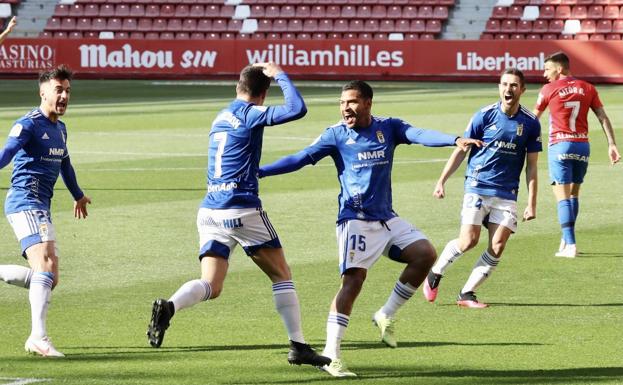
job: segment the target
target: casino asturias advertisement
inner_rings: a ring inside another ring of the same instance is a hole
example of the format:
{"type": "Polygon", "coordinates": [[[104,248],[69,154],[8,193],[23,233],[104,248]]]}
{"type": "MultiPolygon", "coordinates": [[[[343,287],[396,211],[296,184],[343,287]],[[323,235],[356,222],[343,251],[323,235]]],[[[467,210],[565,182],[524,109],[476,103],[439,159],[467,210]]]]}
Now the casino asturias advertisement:
{"type": "Polygon", "coordinates": [[[418,80],[483,80],[498,76],[505,67],[516,67],[524,71],[529,80],[541,80],[544,58],[549,54],[563,49],[571,58],[573,75],[597,82],[623,83],[623,43],[607,41],[373,41],[339,40],[273,41],[256,40],[200,41],[48,39],[7,39],[0,47],[0,75],[25,77],[60,63],[68,64],[83,78],[231,78],[236,76],[241,68],[250,63],[273,61],[279,64],[294,78],[317,79],[334,79],[355,78],[391,80],[409,79],[418,80]]]}

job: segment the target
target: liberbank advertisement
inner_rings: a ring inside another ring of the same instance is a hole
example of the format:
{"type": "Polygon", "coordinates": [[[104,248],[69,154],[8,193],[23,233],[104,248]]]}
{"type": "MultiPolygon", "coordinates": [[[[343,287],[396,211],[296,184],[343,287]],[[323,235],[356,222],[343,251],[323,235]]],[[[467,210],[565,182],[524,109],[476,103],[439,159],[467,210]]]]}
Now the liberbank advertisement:
{"type": "Polygon", "coordinates": [[[495,77],[506,67],[518,67],[532,80],[541,79],[544,58],[549,54],[562,49],[570,56],[574,75],[597,82],[623,83],[623,41],[371,41],[349,40],[305,40],[277,41],[255,40],[163,40],[7,39],[0,48],[0,76],[26,76],[63,62],[73,68],[81,78],[229,78],[236,76],[242,67],[250,63],[272,61],[279,63],[293,78],[318,79],[336,79],[353,78],[394,80],[398,79],[477,80],[495,77]]]}

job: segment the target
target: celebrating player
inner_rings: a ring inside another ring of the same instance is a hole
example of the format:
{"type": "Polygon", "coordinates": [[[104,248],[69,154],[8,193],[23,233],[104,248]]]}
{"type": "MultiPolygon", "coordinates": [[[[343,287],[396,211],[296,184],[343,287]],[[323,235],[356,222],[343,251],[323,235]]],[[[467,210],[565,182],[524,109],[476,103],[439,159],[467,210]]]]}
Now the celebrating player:
{"type": "Polygon", "coordinates": [[[227,272],[229,258],[236,245],[240,244],[246,253],[271,280],[274,302],[287,330],[290,341],[288,360],[291,364],[307,364],[319,366],[329,363],[330,359],[317,355],[305,341],[301,326],[299,302],[289,268],[278,237],[259,199],[257,174],[260,160],[264,127],[281,124],[303,117],[307,113],[304,101],[293,84],[279,66],[273,63],[261,63],[243,68],[236,90],[236,100],[218,114],[212,124],[208,148],[207,193],[198,212],[197,223],[200,239],[199,257],[201,266],[201,278],[186,282],[167,300],[159,299],[154,302],[148,332],[149,343],[154,347],[160,347],[171,318],[177,312],[201,302],[216,298],[220,295],[227,272]],[[271,76],[275,78],[284,95],[285,105],[263,107],[271,80],[271,76]]]}
{"type": "Polygon", "coordinates": [[[549,145],[548,156],[550,179],[558,206],[558,218],[563,233],[558,252],[554,256],[572,258],[577,256],[575,225],[579,211],[579,198],[580,188],[587,170],[590,153],[588,138],[588,122],[587,117],[589,108],[593,110],[599,121],[607,139],[610,162],[615,165],[621,158],[616,145],[613,129],[602,103],[594,86],[587,82],[573,77],[570,71],[569,57],[564,52],[557,52],[545,58],[544,69],[544,76],[549,82],[540,91],[534,112],[539,118],[548,106],[550,107],[549,145]]]}
{"type": "Polygon", "coordinates": [[[7,27],[6,28],[3,32],[0,33],[0,43],[1,45],[4,40],[11,32],[16,25],[17,23],[16,18],[17,17],[13,16],[8,23],[7,27]]]}
{"type": "Polygon", "coordinates": [[[392,209],[391,178],[394,151],[397,145],[417,143],[429,146],[451,146],[455,144],[464,150],[471,144],[480,144],[477,140],[465,139],[415,127],[399,119],[371,116],[373,89],[364,81],[353,81],[343,86],[340,101],[341,122],[328,128],[313,144],[299,152],[260,168],[260,177],[292,172],[310,164],[315,164],[324,157],[331,156],[337,169],[341,190],[339,197],[339,209],[337,228],[339,267],[342,278],[342,285],[331,305],[327,323],[327,340],[323,355],[332,358],[330,365],[322,366],[323,370],[336,377],[357,376],[349,370],[340,357],[340,344],[347,327],[352,308],[366,278],[367,271],[383,254],[394,260],[407,264],[395,285],[387,301],[373,316],[373,321],[380,329],[382,341],[390,347],[397,347],[394,335],[394,314],[410,298],[426,276],[436,257],[435,249],[423,233],[398,216],[392,209]]]}
{"type": "MultiPolygon", "coordinates": [[[[483,308],[489,306],[477,300],[475,290],[487,279],[497,266],[509,237],[517,228],[516,202],[518,193],[520,176],[525,160],[528,192],[528,203],[523,213],[524,221],[536,218],[537,178],[537,166],[538,154],[542,149],[540,134],[540,123],[533,114],[519,104],[520,98],[525,89],[523,72],[509,67],[502,73],[499,85],[500,101],[483,108],[474,115],[463,136],[481,140],[486,144],[482,147],[470,151],[466,173],[465,187],[459,238],[448,242],[424,283],[423,292],[428,301],[435,302],[440,281],[447,268],[464,253],[478,244],[482,225],[486,227],[489,233],[488,246],[476,263],[466,283],[458,295],[457,304],[462,307],[483,308]]],[[[447,162],[437,183],[433,195],[438,198],[445,198],[445,182],[455,172],[466,156],[464,152],[455,150],[447,162]]]]}
{"type": "Polygon", "coordinates": [[[70,84],[72,77],[72,71],[63,65],[41,73],[39,78],[41,105],[15,122],[9,134],[8,140],[0,153],[0,168],[4,167],[13,159],[14,166],[10,186],[5,203],[5,213],[21,245],[22,252],[31,268],[15,265],[0,265],[0,278],[9,283],[29,289],[32,318],[32,332],[25,344],[26,351],[48,357],[63,357],[62,353],[55,348],[46,333],[46,319],[52,290],[59,282],[59,258],[55,243],[55,231],[50,212],[50,205],[54,187],[60,173],[64,182],[74,199],[74,214],[76,218],[87,218],[86,204],[91,203],[90,198],[84,195],[77,182],[66,145],[67,133],[65,124],[58,118],[65,114],[70,98],[70,84]]]}

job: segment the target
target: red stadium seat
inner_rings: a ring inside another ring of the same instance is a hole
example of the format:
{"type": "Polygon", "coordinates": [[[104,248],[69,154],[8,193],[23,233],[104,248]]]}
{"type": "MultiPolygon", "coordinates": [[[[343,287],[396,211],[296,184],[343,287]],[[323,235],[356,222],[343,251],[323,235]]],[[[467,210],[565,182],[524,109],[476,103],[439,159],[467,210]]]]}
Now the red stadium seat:
{"type": "MultiPolygon", "coordinates": [[[[201,18],[205,16],[205,9],[204,5],[200,4],[195,4],[190,6],[190,17],[195,18],[201,18]]],[[[189,38],[194,39],[192,33],[190,37],[189,38]]]]}
{"type": "Polygon", "coordinates": [[[545,20],[535,20],[533,23],[532,32],[535,33],[547,33],[549,25],[547,21],[545,20]]]}
{"type": "Polygon", "coordinates": [[[176,32],[175,35],[175,39],[178,40],[189,40],[190,38],[190,36],[188,32],[176,32]]]}
{"type": "Polygon", "coordinates": [[[99,16],[102,17],[113,17],[114,15],[115,9],[113,5],[109,4],[101,4],[99,8],[99,16]]]}
{"type": "Polygon", "coordinates": [[[230,19],[227,23],[227,31],[230,32],[234,32],[236,33],[240,31],[241,30],[242,24],[243,21],[239,19],[230,19]]]}
{"type": "Polygon", "coordinates": [[[218,18],[220,14],[220,8],[219,6],[214,4],[209,4],[211,5],[206,5],[204,9],[204,17],[209,18],[218,18]]]}
{"type": "Polygon", "coordinates": [[[516,30],[516,21],[511,19],[506,19],[502,21],[500,28],[500,32],[505,33],[514,33],[516,30]]]}
{"type": "Polygon", "coordinates": [[[383,19],[385,20],[381,20],[379,27],[379,32],[381,32],[390,33],[394,31],[394,20],[383,19]]]}
{"type": "Polygon", "coordinates": [[[172,18],[168,19],[166,29],[166,31],[171,32],[175,32],[181,30],[182,26],[182,19],[172,18]]]}
{"type": "Polygon", "coordinates": [[[432,34],[429,33],[419,34],[419,40],[435,40],[435,36],[432,34]]]}
{"type": "Polygon", "coordinates": [[[433,17],[433,8],[430,6],[420,6],[418,9],[418,18],[425,19],[429,19],[433,17]]]}
{"type": "Polygon", "coordinates": [[[586,6],[582,5],[577,5],[572,8],[571,13],[571,18],[580,20],[585,19],[588,17],[588,11],[586,6]]]}
{"type": "Polygon", "coordinates": [[[264,7],[264,11],[263,16],[269,18],[278,18],[280,15],[280,7],[277,5],[268,5],[264,7]]]}
{"type": "Polygon", "coordinates": [[[589,40],[589,34],[581,33],[579,33],[574,36],[574,40],[578,40],[587,41],[589,40]]]}
{"type": "Polygon", "coordinates": [[[56,17],[60,17],[69,16],[69,10],[70,6],[66,4],[58,4],[55,6],[54,15],[56,17]]]}
{"type": "Polygon", "coordinates": [[[615,20],[619,18],[619,7],[615,5],[609,5],[604,7],[604,9],[603,18],[608,19],[615,20]]]}
{"type": "Polygon", "coordinates": [[[325,17],[334,18],[339,18],[341,14],[340,7],[335,5],[330,5],[326,7],[325,13],[325,17]]]}
{"type": "Polygon", "coordinates": [[[50,31],[55,31],[60,30],[61,23],[61,19],[56,17],[52,17],[47,20],[45,30],[50,31]]]}
{"type": "Polygon", "coordinates": [[[587,19],[586,20],[582,20],[581,25],[581,29],[582,33],[586,33],[588,34],[597,32],[596,31],[596,24],[595,20],[587,19]]]}
{"type": "Polygon", "coordinates": [[[111,31],[116,31],[120,30],[122,26],[122,22],[121,19],[117,18],[108,18],[106,24],[106,30],[111,31]]]}
{"type": "MultiPolygon", "coordinates": [[[[144,17],[145,15],[145,8],[143,4],[133,4],[130,8],[130,16],[133,17],[144,17]]],[[[85,14],[86,16],[86,11],[89,8],[85,9],[85,14]]]]}
{"type": "Polygon", "coordinates": [[[589,40],[593,41],[604,41],[605,39],[605,34],[597,33],[593,34],[592,33],[589,37],[589,40]]]}
{"type": "Polygon", "coordinates": [[[197,28],[197,23],[196,19],[190,18],[188,18],[183,20],[182,25],[182,31],[189,32],[194,32],[197,28]]]}
{"type": "MultiPolygon", "coordinates": [[[[353,19],[348,22],[348,31],[351,32],[358,33],[362,33],[365,31],[364,26],[364,21],[361,19],[353,19]]],[[[374,19],[369,19],[372,20],[374,19]]]]}
{"type": "Polygon", "coordinates": [[[121,30],[124,31],[132,31],[136,30],[138,26],[137,21],[135,18],[124,18],[122,22],[121,30]]]}
{"type": "Polygon", "coordinates": [[[408,5],[409,6],[404,6],[402,10],[402,17],[405,18],[410,19],[414,19],[418,17],[418,11],[417,7],[408,5]]]}
{"type": "Polygon", "coordinates": [[[513,19],[521,19],[523,15],[524,11],[524,7],[522,6],[518,6],[514,5],[510,7],[509,6],[508,14],[508,18],[513,19]]]}
{"type": "Polygon", "coordinates": [[[101,31],[106,29],[106,19],[102,18],[96,18],[91,20],[91,30],[96,31],[101,31]]]}
{"type": "Polygon", "coordinates": [[[606,36],[606,40],[621,40],[621,35],[619,34],[607,34],[606,36]]]}
{"type": "Polygon", "coordinates": [[[436,19],[440,20],[444,20],[448,19],[449,14],[448,9],[446,6],[435,6],[433,10],[433,18],[436,19]]]}
{"type": "Polygon", "coordinates": [[[291,33],[298,33],[303,31],[303,21],[300,19],[288,19],[287,31],[291,33]]]}
{"type": "Polygon", "coordinates": [[[184,4],[178,4],[175,8],[175,17],[178,18],[186,18],[190,16],[190,8],[188,5],[184,4]]]}
{"type": "Polygon", "coordinates": [[[604,15],[604,10],[602,6],[600,5],[593,5],[588,8],[587,17],[591,19],[602,19],[604,15]]]}
{"type": "Polygon", "coordinates": [[[160,33],[160,39],[163,40],[174,40],[175,38],[175,34],[172,32],[164,32],[160,33]]]}
{"type": "Polygon", "coordinates": [[[561,4],[564,5],[576,5],[578,0],[561,0],[561,4]]]}
{"type": "Polygon", "coordinates": [[[280,17],[283,18],[291,18],[295,17],[296,13],[296,7],[291,5],[282,5],[280,9],[280,17]]]}
{"type": "Polygon", "coordinates": [[[526,36],[526,40],[541,40],[541,35],[539,34],[527,34],[526,36]]]}
{"type": "Polygon", "coordinates": [[[430,19],[432,20],[427,20],[426,25],[426,33],[435,34],[441,33],[441,30],[442,26],[440,21],[438,20],[430,19]]]}
{"type": "Polygon", "coordinates": [[[312,40],[326,40],[327,37],[325,33],[317,32],[312,34],[312,40]]]}
{"type": "Polygon", "coordinates": [[[402,8],[399,6],[393,5],[395,6],[389,6],[387,9],[386,13],[386,17],[389,18],[398,19],[403,17],[402,12],[402,8]]]}
{"type": "Polygon", "coordinates": [[[571,16],[571,7],[567,5],[560,5],[556,7],[555,16],[556,19],[561,19],[565,20],[570,18],[571,16]]]}
{"type": "Polygon", "coordinates": [[[496,33],[500,31],[500,21],[495,19],[490,19],[486,21],[485,32],[490,33],[496,33]]]}
{"type": "Polygon", "coordinates": [[[542,19],[551,19],[555,18],[555,7],[548,5],[544,6],[541,6],[539,12],[539,18],[542,19]]]}
{"type": "Polygon", "coordinates": [[[341,32],[339,33],[347,32],[349,29],[348,25],[348,21],[344,19],[339,19],[334,21],[333,26],[333,31],[336,32],[341,32]]]}
{"type": "Polygon", "coordinates": [[[507,34],[498,33],[497,35],[496,33],[494,39],[497,40],[509,40],[509,35],[507,34]]]}
{"type": "Polygon", "coordinates": [[[250,8],[250,13],[251,17],[256,18],[261,18],[265,16],[265,10],[263,5],[252,5],[250,8]]]}
{"type": "Polygon", "coordinates": [[[144,38],[148,40],[156,40],[160,38],[159,33],[157,32],[147,32],[146,34],[145,32],[144,38]]]}
{"type": "Polygon", "coordinates": [[[160,6],[160,17],[165,17],[170,18],[175,16],[175,7],[172,5],[166,4],[164,4],[160,6]]]}
{"type": "Polygon", "coordinates": [[[115,17],[120,17],[118,18],[127,17],[130,15],[130,7],[126,4],[117,4],[115,8],[115,17]]]}
{"type": "Polygon", "coordinates": [[[406,19],[400,19],[395,21],[395,27],[394,32],[404,32],[402,33],[410,32],[410,21],[406,19]]]}
{"type": "Polygon", "coordinates": [[[152,20],[152,31],[156,32],[165,31],[167,26],[167,20],[163,18],[157,18],[152,20]]]}
{"type": "Polygon", "coordinates": [[[75,17],[80,17],[84,16],[84,8],[82,4],[78,3],[74,3],[69,7],[68,16],[75,17]]]}
{"type": "Polygon", "coordinates": [[[618,19],[620,20],[615,20],[613,23],[612,32],[616,34],[623,34],[623,19],[618,19]]]}
{"type": "MultiPolygon", "coordinates": [[[[150,4],[145,7],[145,17],[159,17],[160,13],[159,7],[158,5],[150,4]]],[[[100,8],[100,16],[101,14],[101,6],[100,8]]]]}
{"type": "Polygon", "coordinates": [[[84,8],[84,17],[98,17],[100,13],[99,9],[99,5],[95,4],[86,4],[84,8]]]}
{"type": "Polygon", "coordinates": [[[139,18],[137,24],[137,31],[147,32],[152,30],[152,19],[150,18],[139,18]]]}
{"type": "Polygon", "coordinates": [[[303,23],[303,30],[304,32],[313,33],[318,31],[318,23],[317,19],[305,19],[303,23]]]}
{"type": "Polygon", "coordinates": [[[71,17],[65,17],[61,19],[60,31],[61,30],[66,31],[70,31],[75,29],[76,27],[76,19],[71,17]]]}
{"type": "Polygon", "coordinates": [[[297,33],[296,35],[296,39],[299,40],[310,40],[312,39],[311,34],[303,32],[304,33],[297,33]]]}
{"type": "Polygon", "coordinates": [[[212,30],[212,23],[211,19],[207,19],[203,18],[205,19],[199,19],[197,23],[197,27],[196,28],[197,32],[211,32],[212,30]]]}
{"type": "Polygon", "coordinates": [[[63,31],[56,31],[53,36],[54,36],[55,39],[66,39],[67,37],[67,33],[63,31]]]}
{"type": "MultiPolygon", "coordinates": [[[[410,28],[410,32],[415,33],[425,33],[426,31],[426,23],[424,20],[416,19],[415,20],[411,20],[410,28]]],[[[499,28],[499,23],[498,26],[499,28]]]]}
{"type": "Polygon", "coordinates": [[[375,19],[366,19],[364,23],[364,30],[367,32],[371,33],[378,32],[379,30],[379,21],[375,19]]]}
{"type": "Polygon", "coordinates": [[[610,20],[601,20],[597,22],[597,24],[595,30],[596,33],[606,34],[607,33],[611,33],[612,31],[612,21],[610,20]]]}
{"type": "Polygon", "coordinates": [[[76,30],[80,31],[84,31],[91,30],[91,19],[89,18],[79,18],[76,24],[76,30]]]}
{"type": "Polygon", "coordinates": [[[224,5],[220,7],[220,11],[219,16],[223,18],[230,18],[234,16],[235,12],[235,7],[230,5],[224,5]]]}
{"type": "Polygon", "coordinates": [[[145,38],[145,34],[143,32],[131,31],[129,37],[131,39],[141,39],[141,40],[145,38]]]}
{"type": "Polygon", "coordinates": [[[213,20],[212,21],[212,31],[215,32],[227,32],[227,21],[224,19],[215,19],[213,20]]]}
{"type": "Polygon", "coordinates": [[[346,5],[341,8],[341,11],[340,16],[343,18],[352,18],[356,17],[357,12],[357,8],[354,6],[350,5],[346,5]]]}
{"type": "Polygon", "coordinates": [[[311,9],[311,13],[310,17],[317,18],[324,18],[325,16],[325,7],[322,5],[313,5],[311,9]]]}
{"type": "Polygon", "coordinates": [[[374,33],[373,38],[375,40],[387,40],[388,38],[388,37],[387,33],[378,32],[380,33],[374,33]]]}
{"type": "Polygon", "coordinates": [[[532,21],[526,20],[519,20],[517,23],[516,32],[521,33],[528,33],[532,32],[532,21]]]}
{"type": "Polygon", "coordinates": [[[511,39],[509,40],[525,40],[525,35],[520,33],[513,33],[515,34],[511,34],[509,38],[511,39]]]}
{"type": "Polygon", "coordinates": [[[539,36],[541,36],[542,40],[558,40],[558,35],[556,34],[543,34],[539,36]]]}
{"type": "Polygon", "coordinates": [[[358,38],[364,40],[372,40],[373,38],[373,33],[366,32],[364,33],[360,33],[358,34],[358,38]]]}
{"type": "Polygon", "coordinates": [[[307,5],[297,5],[295,9],[295,17],[298,18],[302,19],[310,17],[311,13],[311,8],[307,5]]]}
{"type": "Polygon", "coordinates": [[[492,11],[491,18],[496,19],[505,19],[507,16],[509,7],[505,6],[497,6],[492,9],[492,11]]]}
{"type": "Polygon", "coordinates": [[[323,19],[319,21],[317,31],[320,32],[332,32],[333,30],[333,21],[330,19],[323,19]]]}
{"type": "Polygon", "coordinates": [[[564,28],[564,21],[562,20],[551,20],[549,23],[547,32],[552,33],[561,33],[564,28]]]}

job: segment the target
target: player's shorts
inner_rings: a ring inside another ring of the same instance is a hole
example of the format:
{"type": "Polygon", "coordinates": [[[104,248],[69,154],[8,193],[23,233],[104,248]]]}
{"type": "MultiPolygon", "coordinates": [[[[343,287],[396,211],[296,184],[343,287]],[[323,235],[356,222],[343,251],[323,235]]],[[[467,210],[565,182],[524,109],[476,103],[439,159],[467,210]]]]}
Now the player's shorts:
{"type": "Polygon", "coordinates": [[[251,256],[260,248],[282,248],[276,232],[269,220],[266,212],[259,208],[229,209],[216,209],[200,208],[197,215],[197,226],[200,238],[199,245],[200,249],[199,256],[200,261],[208,253],[217,255],[228,259],[237,244],[241,245],[247,255],[251,256]]]}
{"type": "Polygon", "coordinates": [[[337,225],[336,232],[338,244],[339,269],[341,274],[351,268],[363,268],[367,270],[379,259],[381,255],[385,255],[394,260],[399,261],[402,250],[414,242],[427,238],[423,233],[406,221],[397,216],[385,222],[379,221],[348,220],[337,225]]]}
{"type": "Polygon", "coordinates": [[[25,251],[30,247],[36,244],[56,240],[56,235],[54,226],[51,219],[50,212],[46,210],[26,210],[15,213],[8,214],[7,218],[20,244],[23,256],[26,258],[25,251]]]}
{"type": "Polygon", "coordinates": [[[584,177],[587,171],[590,153],[590,146],[588,142],[559,142],[548,147],[548,156],[549,172],[551,184],[568,184],[572,183],[579,184],[583,183],[584,177]]]}
{"type": "Polygon", "coordinates": [[[503,226],[515,233],[517,226],[517,215],[516,202],[512,200],[504,199],[498,197],[481,195],[474,193],[466,193],[464,196],[463,205],[461,213],[461,225],[482,225],[486,226],[489,223],[495,223],[503,226]]]}

